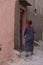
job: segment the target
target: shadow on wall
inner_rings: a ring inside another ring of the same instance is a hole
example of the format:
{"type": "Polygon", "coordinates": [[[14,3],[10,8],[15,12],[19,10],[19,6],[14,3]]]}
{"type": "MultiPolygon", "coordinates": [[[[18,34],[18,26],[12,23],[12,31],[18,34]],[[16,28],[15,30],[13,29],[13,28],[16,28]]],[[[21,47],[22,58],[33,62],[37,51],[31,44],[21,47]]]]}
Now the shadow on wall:
{"type": "Polygon", "coordinates": [[[35,38],[37,41],[42,40],[42,36],[43,26],[43,16],[42,16],[38,14],[37,13],[37,17],[36,15],[34,19],[36,19],[33,21],[35,21],[34,25],[35,23],[36,33],[35,38]]]}
{"type": "Polygon", "coordinates": [[[33,16],[33,12],[31,10],[30,12],[30,8],[27,15],[27,19],[31,19],[33,22],[33,24],[35,28],[36,33],[35,34],[35,40],[37,41],[42,40],[42,36],[43,26],[43,16],[42,16],[39,14],[33,16]],[[29,14],[29,15],[28,16],[28,14],[29,14]]]}
{"type": "Polygon", "coordinates": [[[17,0],[15,6],[15,18],[14,31],[14,48],[17,50],[19,50],[20,44],[20,38],[19,40],[20,36],[19,32],[20,34],[19,30],[20,32],[19,28],[20,29],[19,25],[20,27],[19,22],[20,18],[20,14],[19,11],[20,13],[19,8],[19,1],[17,0]]]}

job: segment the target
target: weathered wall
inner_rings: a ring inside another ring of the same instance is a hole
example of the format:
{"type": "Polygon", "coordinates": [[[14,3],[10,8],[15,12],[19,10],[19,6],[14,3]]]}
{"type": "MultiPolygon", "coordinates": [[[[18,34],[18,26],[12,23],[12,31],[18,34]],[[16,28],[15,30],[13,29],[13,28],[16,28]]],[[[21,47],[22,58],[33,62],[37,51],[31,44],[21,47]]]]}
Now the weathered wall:
{"type": "Polygon", "coordinates": [[[35,0],[35,8],[36,8],[38,13],[41,15],[43,15],[43,0],[35,0]]]}
{"type": "Polygon", "coordinates": [[[34,3],[35,5],[35,0],[27,0],[27,2],[29,2],[32,6],[32,10],[33,8],[34,3]]]}
{"type": "Polygon", "coordinates": [[[14,29],[15,33],[14,31],[14,37],[15,49],[19,50],[20,46],[20,12],[19,5],[19,1],[17,0],[16,2],[15,15],[15,26],[14,24],[15,30],[14,29]]]}
{"type": "Polygon", "coordinates": [[[43,26],[43,16],[42,16],[38,14],[35,16],[34,17],[34,26],[36,31],[35,36],[35,38],[38,42],[38,40],[42,40],[42,36],[43,26]]]}
{"type": "Polygon", "coordinates": [[[9,58],[9,57],[12,53],[12,51],[14,47],[14,28],[15,16],[14,18],[15,12],[15,6],[16,0],[0,0],[0,49],[1,47],[0,54],[0,62],[3,61],[4,61],[9,58]]]}
{"type": "MultiPolygon", "coordinates": [[[[41,40],[42,40],[42,36],[43,28],[42,30],[43,26],[43,18],[42,14],[43,8],[42,10],[43,5],[42,7],[43,3],[42,5],[43,1],[41,0],[34,0],[36,1],[33,0],[33,8],[35,9],[36,7],[37,11],[37,13],[38,14],[34,15],[33,16],[34,12],[32,9],[32,5],[30,8],[28,5],[27,10],[27,20],[32,20],[33,21],[33,25],[34,25],[36,31],[35,36],[35,40],[38,40],[36,41],[41,40]]],[[[28,1],[29,3],[29,0],[28,1]]],[[[31,1],[32,3],[32,0],[31,1]]]]}
{"type": "Polygon", "coordinates": [[[35,34],[35,40],[38,40],[36,41],[41,40],[42,40],[42,36],[43,28],[42,30],[43,26],[43,16],[39,15],[41,14],[33,15],[33,12],[29,9],[28,8],[27,19],[28,20],[32,20],[33,24],[35,28],[36,33],[35,34]]]}

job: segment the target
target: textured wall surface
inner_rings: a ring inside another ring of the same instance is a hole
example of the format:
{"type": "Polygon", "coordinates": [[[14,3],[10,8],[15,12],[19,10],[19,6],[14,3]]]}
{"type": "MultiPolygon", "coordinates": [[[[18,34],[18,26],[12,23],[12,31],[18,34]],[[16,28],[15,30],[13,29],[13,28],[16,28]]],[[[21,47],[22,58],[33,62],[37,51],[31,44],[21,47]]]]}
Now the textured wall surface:
{"type": "Polygon", "coordinates": [[[9,56],[10,55],[12,54],[12,51],[14,47],[14,28],[15,16],[14,18],[15,13],[14,15],[15,10],[15,6],[16,0],[0,0],[0,49],[1,47],[0,54],[0,62],[7,59],[9,56]]]}
{"type": "Polygon", "coordinates": [[[14,29],[15,33],[14,31],[14,37],[15,49],[19,50],[20,44],[20,12],[19,5],[19,1],[17,0],[16,2],[15,15],[15,26],[14,24],[15,30],[14,29]]]}
{"type": "Polygon", "coordinates": [[[43,15],[43,0],[35,0],[35,8],[36,8],[38,13],[41,15],[43,15]]]}
{"type": "MultiPolygon", "coordinates": [[[[29,20],[33,20],[33,24],[35,28],[36,32],[35,36],[35,40],[38,40],[36,41],[41,40],[42,40],[42,36],[43,28],[42,30],[43,26],[43,0],[33,0],[33,4],[34,10],[36,7],[37,11],[37,14],[36,15],[32,15],[34,14],[34,11],[32,11],[32,5],[31,7],[27,7],[27,19],[29,20]]],[[[28,2],[32,2],[32,0],[29,1],[29,0],[28,1],[28,2]]]]}

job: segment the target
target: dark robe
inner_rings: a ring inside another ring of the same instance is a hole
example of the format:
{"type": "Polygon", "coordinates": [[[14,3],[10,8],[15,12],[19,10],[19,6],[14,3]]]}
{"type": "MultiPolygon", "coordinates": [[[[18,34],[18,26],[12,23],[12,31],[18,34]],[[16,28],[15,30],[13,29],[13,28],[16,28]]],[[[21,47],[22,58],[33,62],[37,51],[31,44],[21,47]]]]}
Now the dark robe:
{"type": "Polygon", "coordinates": [[[34,39],[34,34],[35,32],[33,27],[26,27],[24,34],[25,37],[26,35],[25,40],[25,50],[28,52],[32,52],[33,51],[33,47],[34,39]]]}

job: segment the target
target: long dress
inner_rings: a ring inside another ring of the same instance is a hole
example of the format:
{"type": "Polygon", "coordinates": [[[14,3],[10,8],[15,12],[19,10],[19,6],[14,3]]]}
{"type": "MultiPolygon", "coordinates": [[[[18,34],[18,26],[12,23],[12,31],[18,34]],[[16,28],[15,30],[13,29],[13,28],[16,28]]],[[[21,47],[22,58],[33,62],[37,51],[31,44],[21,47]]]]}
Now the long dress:
{"type": "Polygon", "coordinates": [[[26,27],[24,34],[25,37],[26,35],[25,40],[25,50],[28,52],[32,52],[34,47],[33,46],[34,38],[34,34],[35,32],[33,26],[32,28],[28,27],[26,27]]]}

